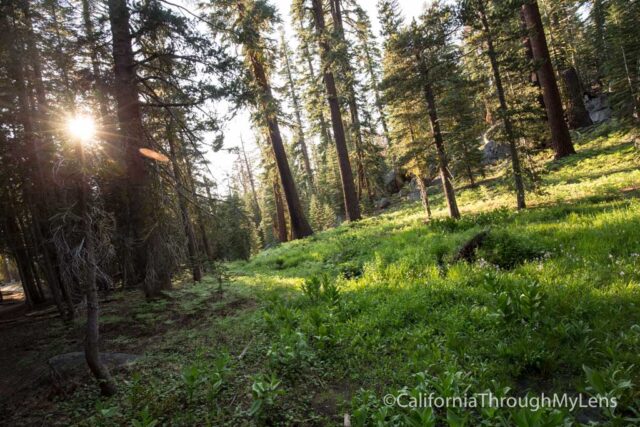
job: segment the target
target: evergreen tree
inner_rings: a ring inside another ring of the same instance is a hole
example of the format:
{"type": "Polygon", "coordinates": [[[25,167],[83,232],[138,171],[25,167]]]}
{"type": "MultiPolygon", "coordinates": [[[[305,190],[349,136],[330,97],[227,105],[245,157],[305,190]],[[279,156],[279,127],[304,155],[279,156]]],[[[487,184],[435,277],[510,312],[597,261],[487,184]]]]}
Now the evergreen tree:
{"type": "Polygon", "coordinates": [[[327,101],[330,107],[334,138],[342,185],[346,218],[350,221],[355,221],[361,218],[357,194],[354,185],[352,170],[346,143],[346,138],[334,75],[332,69],[334,65],[332,59],[333,51],[329,41],[330,37],[326,27],[325,18],[325,10],[321,0],[311,0],[317,40],[322,52],[323,79],[325,84],[327,95],[327,101]]]}
{"type": "Polygon", "coordinates": [[[292,108],[295,122],[294,127],[295,138],[294,149],[299,158],[301,158],[304,171],[304,179],[308,195],[314,189],[314,180],[309,151],[306,139],[298,88],[299,88],[299,83],[296,78],[298,74],[293,61],[293,55],[290,50],[284,34],[284,30],[281,30],[280,39],[280,52],[282,67],[282,72],[287,88],[285,92],[292,108]]]}
{"type": "Polygon", "coordinates": [[[217,2],[211,5],[215,8],[215,17],[221,22],[217,26],[222,27],[227,22],[235,22],[234,26],[228,29],[227,33],[233,42],[243,47],[248,67],[252,76],[250,89],[254,106],[260,110],[261,119],[266,125],[274,154],[280,181],[286,202],[290,219],[293,238],[303,238],[313,233],[304,213],[288,161],[280,129],[278,117],[278,109],[272,91],[268,75],[269,60],[267,56],[268,52],[261,32],[267,30],[276,19],[274,9],[266,3],[246,0],[217,2]]]}
{"type": "MultiPolygon", "coordinates": [[[[452,11],[436,1],[420,18],[419,22],[414,21],[411,25],[403,27],[387,41],[387,48],[385,62],[385,86],[387,99],[404,99],[417,93],[421,94],[426,110],[436,151],[436,157],[450,216],[458,219],[460,215],[448,165],[449,161],[445,148],[445,144],[440,122],[435,89],[440,82],[434,77],[433,69],[439,67],[441,72],[452,64],[454,51],[451,41],[452,11]]],[[[413,124],[408,127],[411,134],[413,124]]]]}
{"type": "Polygon", "coordinates": [[[517,206],[519,210],[526,208],[524,183],[517,145],[515,130],[514,130],[504,87],[503,82],[502,74],[498,60],[498,53],[495,47],[492,27],[489,22],[490,18],[487,11],[487,2],[484,0],[477,0],[470,6],[474,10],[479,19],[481,28],[486,44],[486,53],[490,62],[493,75],[493,82],[499,103],[499,113],[502,120],[505,134],[508,142],[516,191],[517,206]]]}
{"type": "Polygon", "coordinates": [[[522,11],[532,49],[535,70],[539,79],[543,91],[544,103],[547,110],[547,114],[552,140],[552,145],[556,158],[561,158],[575,153],[570,134],[564,118],[564,113],[556,78],[552,65],[544,29],[537,0],[526,0],[522,5],[522,11]]]}

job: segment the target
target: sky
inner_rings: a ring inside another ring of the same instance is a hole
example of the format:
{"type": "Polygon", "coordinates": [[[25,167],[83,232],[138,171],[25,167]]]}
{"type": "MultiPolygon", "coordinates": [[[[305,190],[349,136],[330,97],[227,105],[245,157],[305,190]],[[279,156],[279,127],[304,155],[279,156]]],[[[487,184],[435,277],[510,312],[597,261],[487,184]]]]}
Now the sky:
{"type": "MultiPolygon", "coordinates": [[[[211,163],[209,168],[213,174],[215,179],[218,183],[219,191],[224,192],[228,185],[228,176],[233,173],[233,164],[238,156],[226,150],[239,146],[240,137],[244,140],[250,158],[254,159],[256,164],[259,156],[258,149],[256,145],[248,111],[243,111],[223,126],[225,135],[224,149],[217,152],[208,152],[205,156],[211,163]]],[[[270,0],[278,8],[289,43],[295,47],[289,15],[291,0],[270,0]]],[[[426,0],[398,0],[400,7],[406,19],[411,19],[417,16],[423,11],[426,0]]],[[[371,20],[374,33],[379,37],[379,24],[377,16],[376,0],[357,0],[369,15],[371,20]]],[[[283,133],[288,137],[288,131],[281,126],[283,133]]]]}

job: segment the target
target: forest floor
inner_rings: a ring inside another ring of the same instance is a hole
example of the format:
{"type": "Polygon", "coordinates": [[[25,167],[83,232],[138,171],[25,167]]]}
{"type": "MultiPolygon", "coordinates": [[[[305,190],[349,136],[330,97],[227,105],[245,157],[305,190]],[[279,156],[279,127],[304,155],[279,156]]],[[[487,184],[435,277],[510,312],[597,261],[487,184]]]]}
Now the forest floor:
{"type": "Polygon", "coordinates": [[[2,294],[2,300],[0,303],[0,319],[12,317],[9,313],[17,305],[21,305],[24,301],[24,295],[22,287],[20,282],[11,282],[13,283],[0,284],[0,291],[2,294]]]}
{"type": "Polygon", "coordinates": [[[637,425],[640,412],[640,165],[634,143],[639,130],[624,131],[607,124],[577,138],[577,155],[554,162],[546,152],[531,159],[540,169],[540,189],[528,196],[529,209],[516,213],[509,179],[499,166],[487,180],[458,193],[463,219],[448,220],[441,193],[433,187],[434,220],[425,225],[420,203],[396,204],[380,215],[264,251],[249,261],[229,264],[233,278],[220,289],[210,276],[198,285],[178,280],[169,299],[146,302],[138,291],[116,292],[102,303],[102,350],[145,355],[135,365],[115,372],[121,390],[114,398],[102,399],[88,374],[56,389],[46,375],[46,360],[53,355],[82,349],[82,318],[70,327],[58,320],[36,320],[0,328],[0,387],[2,419],[10,425],[230,425],[343,425],[344,414],[350,415],[352,425],[490,425],[549,426],[578,424],[637,425]],[[489,391],[495,396],[585,395],[615,399],[617,408],[467,408],[406,408],[385,404],[387,394],[425,396],[476,396],[489,391]],[[484,230],[489,235],[468,263],[454,260],[459,247],[484,230]]]}

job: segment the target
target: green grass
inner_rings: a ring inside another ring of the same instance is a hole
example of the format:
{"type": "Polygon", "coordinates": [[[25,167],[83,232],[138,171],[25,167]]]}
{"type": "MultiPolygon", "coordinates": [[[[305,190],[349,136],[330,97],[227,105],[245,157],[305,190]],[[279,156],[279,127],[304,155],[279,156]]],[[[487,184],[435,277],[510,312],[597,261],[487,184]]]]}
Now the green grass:
{"type": "MultiPolygon", "coordinates": [[[[482,185],[458,193],[464,219],[455,222],[446,218],[441,195],[433,195],[436,219],[425,225],[419,204],[403,205],[388,213],[264,251],[250,261],[230,264],[233,279],[221,296],[212,280],[175,291],[173,304],[138,305],[132,312],[137,323],[180,323],[155,341],[135,373],[120,376],[120,395],[96,404],[96,386],[87,385],[62,404],[73,422],[91,425],[340,425],[343,413],[350,413],[353,425],[495,425],[544,426],[589,424],[634,425],[640,415],[640,207],[638,197],[640,174],[631,133],[603,128],[579,138],[577,155],[556,163],[541,153],[535,160],[543,169],[541,191],[527,195],[530,208],[520,213],[509,209],[514,203],[508,180],[497,171],[482,185]],[[491,408],[415,410],[384,406],[382,398],[389,393],[433,393],[441,397],[488,392],[498,395],[517,396],[560,393],[608,396],[618,400],[616,410],[491,408]],[[484,229],[490,236],[473,263],[453,262],[457,248],[484,229]]],[[[106,320],[113,323],[122,319],[113,313],[106,320]]]]}

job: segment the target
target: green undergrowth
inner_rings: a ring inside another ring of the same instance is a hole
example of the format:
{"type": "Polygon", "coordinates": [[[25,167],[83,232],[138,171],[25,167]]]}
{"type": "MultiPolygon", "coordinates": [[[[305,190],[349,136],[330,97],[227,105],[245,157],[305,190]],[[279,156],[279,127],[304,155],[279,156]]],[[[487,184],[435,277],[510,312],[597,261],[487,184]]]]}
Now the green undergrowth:
{"type": "MultiPolygon", "coordinates": [[[[640,255],[640,174],[631,133],[612,128],[600,128],[578,138],[577,155],[562,161],[552,161],[542,154],[536,159],[543,172],[540,192],[528,194],[529,209],[519,212],[509,208],[514,202],[507,179],[498,174],[479,186],[458,192],[464,218],[456,222],[445,217],[441,195],[432,196],[436,218],[426,225],[419,204],[402,205],[389,212],[264,251],[248,262],[230,263],[231,278],[220,293],[213,279],[174,291],[172,301],[138,306],[134,321],[169,324],[136,367],[118,376],[121,392],[114,398],[98,400],[95,385],[86,385],[61,404],[73,422],[88,425],[342,425],[344,414],[350,414],[352,425],[471,426],[635,425],[640,417],[640,255]],[[409,396],[468,396],[483,393],[515,397],[560,394],[608,397],[617,400],[616,409],[520,408],[404,408],[384,405],[383,396],[390,394],[409,396]],[[483,231],[488,235],[469,261],[455,261],[459,247],[483,231]]],[[[119,322],[123,319],[112,313],[104,322],[119,322]]]]}

